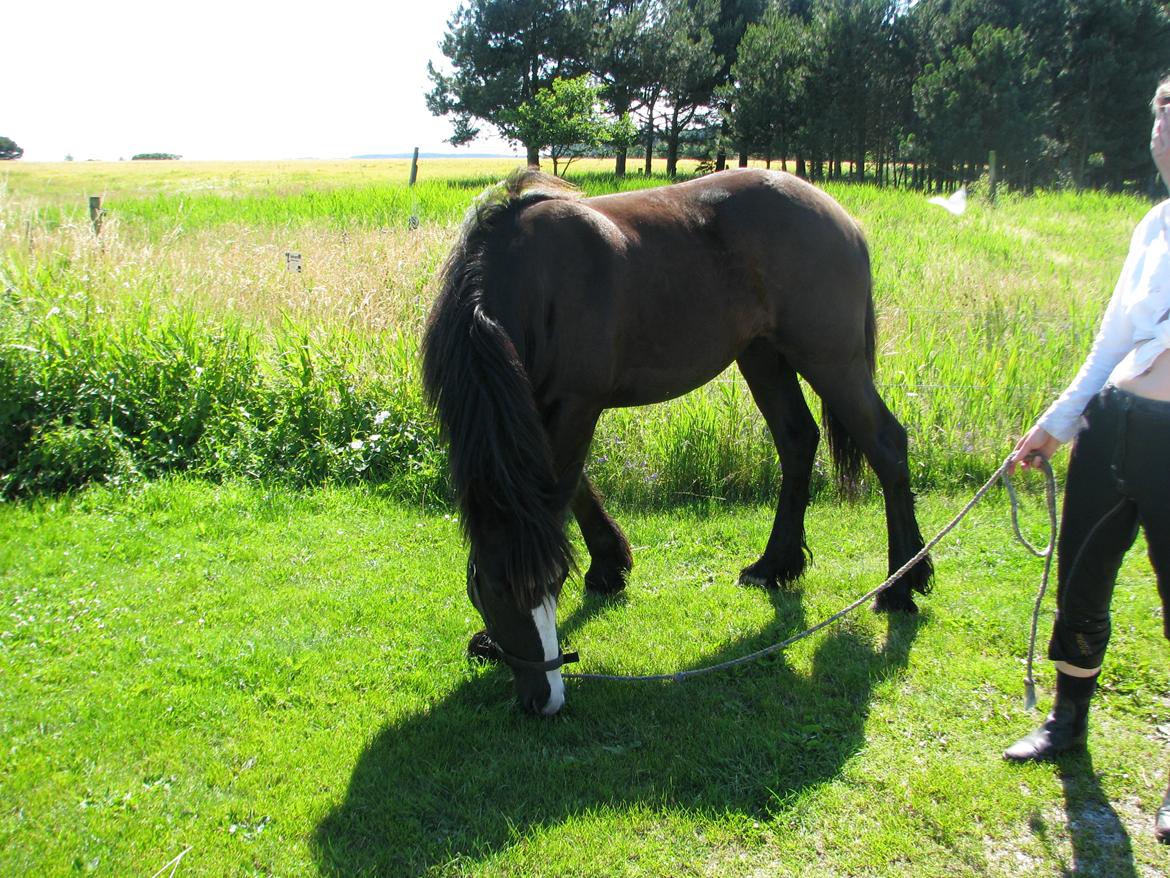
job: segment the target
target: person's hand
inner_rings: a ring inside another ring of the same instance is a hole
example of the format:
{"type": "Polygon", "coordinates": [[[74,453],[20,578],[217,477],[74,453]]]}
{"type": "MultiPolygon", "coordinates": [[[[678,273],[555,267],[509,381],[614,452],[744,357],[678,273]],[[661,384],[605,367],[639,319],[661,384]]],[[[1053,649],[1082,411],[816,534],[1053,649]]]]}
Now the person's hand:
{"type": "Polygon", "coordinates": [[[1150,148],[1152,157],[1165,185],[1170,189],[1170,105],[1158,108],[1151,136],[1150,148]]]}
{"type": "Polygon", "coordinates": [[[1017,443],[1008,461],[1007,472],[1009,476],[1014,474],[1017,465],[1026,468],[1030,466],[1036,466],[1034,456],[1039,456],[1046,460],[1050,459],[1062,443],[1041,427],[1035,426],[1017,443]]]}

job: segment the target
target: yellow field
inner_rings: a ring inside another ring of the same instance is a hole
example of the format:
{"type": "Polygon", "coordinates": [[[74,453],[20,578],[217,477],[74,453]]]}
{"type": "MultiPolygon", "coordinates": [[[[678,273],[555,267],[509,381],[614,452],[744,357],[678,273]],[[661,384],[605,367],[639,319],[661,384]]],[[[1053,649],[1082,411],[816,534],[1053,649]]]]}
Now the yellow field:
{"type": "MultiPolygon", "coordinates": [[[[409,179],[410,159],[343,159],[317,160],[204,162],[194,161],[54,162],[31,163],[20,161],[0,164],[0,185],[17,197],[35,197],[41,204],[58,204],[90,195],[147,197],[160,193],[196,193],[235,194],[249,192],[293,192],[305,189],[406,183],[409,179]]],[[[503,177],[524,160],[520,159],[475,159],[454,157],[419,159],[418,180],[490,177],[503,177]]],[[[614,159],[580,159],[571,165],[572,173],[613,171],[614,159]]],[[[680,160],[680,173],[690,174],[697,163],[693,160],[680,160]]],[[[634,159],[628,165],[631,172],[641,171],[642,159],[634,159]]],[[[658,159],[653,168],[662,171],[664,162],[658,159]]],[[[551,173],[551,161],[544,161],[544,169],[551,173]]]]}

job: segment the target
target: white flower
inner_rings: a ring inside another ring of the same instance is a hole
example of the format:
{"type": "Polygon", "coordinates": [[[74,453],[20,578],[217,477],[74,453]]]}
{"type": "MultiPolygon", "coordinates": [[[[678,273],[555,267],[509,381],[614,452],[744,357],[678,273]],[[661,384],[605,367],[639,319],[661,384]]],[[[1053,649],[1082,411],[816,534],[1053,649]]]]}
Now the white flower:
{"type": "Polygon", "coordinates": [[[364,442],[360,439],[355,439],[349,443],[349,448],[354,451],[360,451],[364,446],[364,442]]]}
{"type": "Polygon", "coordinates": [[[374,418],[374,425],[379,426],[387,420],[390,416],[390,412],[384,410],[377,413],[374,418]]]}

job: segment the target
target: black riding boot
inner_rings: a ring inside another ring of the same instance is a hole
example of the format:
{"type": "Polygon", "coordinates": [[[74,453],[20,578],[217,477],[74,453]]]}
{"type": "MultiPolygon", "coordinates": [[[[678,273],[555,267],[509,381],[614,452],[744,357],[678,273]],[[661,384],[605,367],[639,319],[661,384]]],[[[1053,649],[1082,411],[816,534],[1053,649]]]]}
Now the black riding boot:
{"type": "Polygon", "coordinates": [[[1154,833],[1156,840],[1164,844],[1170,844],[1170,787],[1168,787],[1161,806],[1156,813],[1156,819],[1154,833]]]}
{"type": "MultiPolygon", "coordinates": [[[[1062,753],[1083,747],[1087,739],[1087,720],[1090,701],[1096,687],[1097,675],[1087,678],[1075,677],[1057,671],[1056,696],[1052,711],[1046,720],[1039,728],[1010,746],[1003,755],[1008,761],[1021,762],[1051,759],[1062,753]]],[[[1167,820],[1170,833],[1170,811],[1167,820]]]]}

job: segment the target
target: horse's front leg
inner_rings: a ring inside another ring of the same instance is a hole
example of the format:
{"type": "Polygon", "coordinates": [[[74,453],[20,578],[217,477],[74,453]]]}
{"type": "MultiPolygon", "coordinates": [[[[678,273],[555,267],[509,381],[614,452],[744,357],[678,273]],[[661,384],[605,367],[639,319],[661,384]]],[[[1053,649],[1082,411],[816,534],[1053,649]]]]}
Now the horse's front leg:
{"type": "Polygon", "coordinates": [[[620,591],[632,566],[632,555],[627,538],[605,510],[598,494],[584,473],[584,465],[601,410],[599,405],[580,399],[562,397],[547,405],[542,414],[559,480],[558,494],[563,497],[577,520],[591,558],[591,564],[585,578],[586,587],[589,592],[608,594],[620,591]]]}
{"type": "Polygon", "coordinates": [[[628,540],[618,525],[607,513],[596,490],[586,476],[582,473],[571,506],[573,513],[579,525],[591,558],[590,566],[585,576],[585,585],[588,592],[599,594],[613,594],[623,590],[633,564],[632,553],[628,540]]]}

